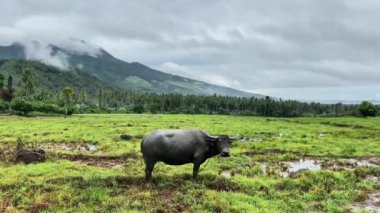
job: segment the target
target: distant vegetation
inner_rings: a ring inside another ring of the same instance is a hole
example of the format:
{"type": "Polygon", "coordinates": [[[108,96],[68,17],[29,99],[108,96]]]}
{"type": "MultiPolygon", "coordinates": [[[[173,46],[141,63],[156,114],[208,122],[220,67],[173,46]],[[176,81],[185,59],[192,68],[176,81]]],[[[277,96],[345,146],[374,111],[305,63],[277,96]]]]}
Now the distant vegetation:
{"type": "Polygon", "coordinates": [[[307,103],[296,101],[267,98],[251,98],[233,97],[213,95],[214,96],[173,94],[165,94],[136,92],[112,86],[87,73],[77,70],[63,72],[54,67],[37,62],[21,60],[0,61],[0,79],[1,93],[0,112],[11,111],[12,107],[15,112],[24,115],[34,112],[38,112],[58,114],[115,112],[116,113],[151,113],[214,114],[251,115],[273,117],[323,116],[377,116],[378,107],[368,102],[364,102],[360,105],[307,103]],[[6,85],[5,79],[9,79],[6,85]]]}

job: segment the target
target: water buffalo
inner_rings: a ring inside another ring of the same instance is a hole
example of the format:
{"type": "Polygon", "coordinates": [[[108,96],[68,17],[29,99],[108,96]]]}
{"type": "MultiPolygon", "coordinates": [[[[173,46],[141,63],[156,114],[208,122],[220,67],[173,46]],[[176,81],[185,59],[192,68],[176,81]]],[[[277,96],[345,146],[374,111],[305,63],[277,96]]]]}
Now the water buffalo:
{"type": "Polygon", "coordinates": [[[193,172],[193,179],[196,180],[199,170],[200,165],[209,158],[219,154],[223,157],[229,157],[229,143],[235,139],[225,135],[214,137],[203,131],[198,129],[189,129],[187,130],[156,130],[144,137],[141,143],[141,149],[146,166],[145,171],[145,175],[146,181],[150,181],[152,176],[153,169],[156,163],[160,161],[170,165],[180,165],[190,163],[194,163],[193,172]]]}

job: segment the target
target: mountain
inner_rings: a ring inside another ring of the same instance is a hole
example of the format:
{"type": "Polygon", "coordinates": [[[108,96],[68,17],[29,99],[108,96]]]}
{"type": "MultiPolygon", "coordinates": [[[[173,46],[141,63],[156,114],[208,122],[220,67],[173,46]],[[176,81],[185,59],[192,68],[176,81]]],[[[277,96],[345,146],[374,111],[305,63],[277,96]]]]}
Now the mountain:
{"type": "Polygon", "coordinates": [[[71,40],[71,41],[60,45],[46,44],[35,41],[24,43],[15,43],[9,46],[0,46],[0,59],[26,59],[37,60],[57,67],[64,70],[79,69],[90,73],[100,79],[108,83],[121,88],[144,92],[173,93],[207,95],[219,94],[219,95],[262,98],[262,95],[254,94],[241,91],[226,87],[214,85],[204,82],[166,73],[156,70],[137,62],[128,63],[114,57],[103,49],[89,44],[81,40],[71,40]]]}
{"type": "Polygon", "coordinates": [[[5,46],[7,47],[0,46],[0,59],[24,59],[26,58],[24,48],[20,43],[14,43],[10,46],[5,46]]]}
{"type": "Polygon", "coordinates": [[[36,74],[39,89],[47,91],[53,91],[59,93],[63,88],[68,87],[74,88],[76,92],[84,91],[92,97],[94,97],[99,89],[108,90],[114,89],[116,87],[112,85],[99,79],[87,72],[84,72],[80,70],[72,70],[69,72],[63,71],[53,66],[47,65],[43,63],[35,61],[31,61],[16,59],[11,59],[9,60],[0,60],[0,73],[7,78],[10,74],[13,78],[15,87],[16,85],[16,92],[19,80],[20,81],[23,70],[26,67],[32,69],[36,74]]]}

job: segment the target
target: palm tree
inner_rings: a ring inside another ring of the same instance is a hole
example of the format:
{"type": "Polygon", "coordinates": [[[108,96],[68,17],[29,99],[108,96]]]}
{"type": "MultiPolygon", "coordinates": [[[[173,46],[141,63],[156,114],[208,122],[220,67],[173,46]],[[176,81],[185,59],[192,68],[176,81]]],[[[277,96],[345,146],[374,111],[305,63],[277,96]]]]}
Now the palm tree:
{"type": "Polygon", "coordinates": [[[80,104],[81,110],[82,108],[85,103],[87,99],[87,96],[85,91],[81,91],[79,97],[80,104]]]}
{"type": "Polygon", "coordinates": [[[31,96],[35,92],[35,88],[37,84],[36,76],[35,72],[31,71],[33,70],[29,68],[27,68],[23,70],[23,71],[20,83],[19,82],[21,89],[21,94],[27,97],[31,96]]]}
{"type": "Polygon", "coordinates": [[[98,92],[97,96],[98,102],[98,108],[99,110],[103,107],[101,105],[102,103],[102,92],[101,88],[98,92]]]}
{"type": "Polygon", "coordinates": [[[69,107],[71,97],[75,95],[73,94],[75,94],[73,89],[69,87],[67,87],[63,89],[62,93],[64,97],[65,109],[65,118],[66,118],[68,110],[68,105],[69,107]]]}

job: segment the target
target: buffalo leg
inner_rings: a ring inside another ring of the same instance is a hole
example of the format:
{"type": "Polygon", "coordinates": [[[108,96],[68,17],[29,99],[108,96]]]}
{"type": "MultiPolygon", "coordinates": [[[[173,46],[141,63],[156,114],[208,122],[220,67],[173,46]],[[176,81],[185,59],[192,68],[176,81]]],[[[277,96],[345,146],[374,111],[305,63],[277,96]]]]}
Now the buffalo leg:
{"type": "Polygon", "coordinates": [[[198,174],[199,172],[200,164],[198,163],[194,163],[193,172],[193,181],[196,181],[197,179],[198,174]]]}
{"type": "Polygon", "coordinates": [[[145,171],[145,181],[147,182],[151,181],[152,177],[152,173],[155,165],[157,161],[153,160],[147,160],[146,158],[145,162],[146,166],[145,171]]]}

